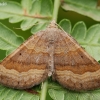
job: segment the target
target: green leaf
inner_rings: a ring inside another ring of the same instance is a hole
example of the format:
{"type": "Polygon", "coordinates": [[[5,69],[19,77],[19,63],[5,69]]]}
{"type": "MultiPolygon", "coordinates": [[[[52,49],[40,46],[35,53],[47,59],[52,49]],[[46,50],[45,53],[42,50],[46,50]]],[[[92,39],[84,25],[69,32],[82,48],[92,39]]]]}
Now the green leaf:
{"type": "Polygon", "coordinates": [[[74,26],[71,33],[71,36],[75,37],[73,38],[75,39],[80,43],[85,40],[83,39],[85,38],[87,29],[85,23],[81,21],[79,22],[77,22],[74,26]]]}
{"type": "Polygon", "coordinates": [[[100,53],[100,24],[97,24],[92,26],[87,30],[86,31],[86,26],[83,22],[79,22],[77,23],[76,23],[73,29],[71,34],[79,43],[82,47],[84,47],[87,52],[98,61],[99,59],[100,61],[100,55],[99,57],[100,53]]]}
{"type": "Polygon", "coordinates": [[[11,48],[6,51],[6,56],[10,54],[16,50],[16,48],[11,48]]]}
{"type": "Polygon", "coordinates": [[[42,23],[38,25],[34,25],[31,30],[32,35],[33,34],[44,29],[48,26],[48,23],[42,22],[44,23],[42,23]]]}
{"type": "Polygon", "coordinates": [[[21,0],[21,4],[23,9],[27,11],[27,13],[29,13],[31,9],[32,5],[32,0],[21,0]]]}
{"type": "Polygon", "coordinates": [[[50,91],[48,91],[50,96],[53,100],[99,100],[100,98],[100,89],[95,90],[91,91],[87,91],[81,92],[83,91],[79,92],[73,91],[66,89],[62,88],[62,90],[59,85],[58,90],[56,86],[56,89],[53,89],[54,86],[50,88],[53,88],[48,90],[50,91]]]}
{"type": "Polygon", "coordinates": [[[32,9],[30,11],[31,14],[35,15],[35,14],[39,15],[41,10],[41,0],[33,0],[32,9]]]}
{"type": "Polygon", "coordinates": [[[50,96],[53,100],[64,100],[64,92],[62,91],[52,89],[48,89],[50,90],[48,91],[50,96]]]}
{"type": "MultiPolygon", "coordinates": [[[[0,6],[0,19],[5,19],[9,18],[9,22],[14,23],[16,23],[22,21],[21,24],[21,29],[24,30],[24,31],[29,29],[37,23],[41,23],[42,23],[44,19],[46,23],[47,21],[47,23],[52,20],[53,4],[51,0],[21,0],[21,4],[13,1],[6,1],[6,5],[2,6],[0,6]]],[[[36,24],[38,25],[40,24],[36,24]]]]}
{"type": "Polygon", "coordinates": [[[64,30],[65,32],[70,33],[71,33],[71,23],[68,19],[64,19],[60,21],[59,24],[64,30]]]}
{"type": "Polygon", "coordinates": [[[80,94],[74,91],[72,91],[66,90],[65,93],[65,99],[63,100],[78,100],[78,96],[80,94]]]}
{"type": "Polygon", "coordinates": [[[5,18],[16,17],[14,16],[18,17],[19,16],[20,18],[23,13],[23,11],[21,5],[19,3],[11,1],[6,1],[6,5],[2,6],[0,6],[0,19],[7,19],[5,18]]]}
{"type": "Polygon", "coordinates": [[[99,100],[100,98],[100,90],[96,90],[92,91],[89,91],[81,92],[69,91],[65,91],[65,99],[63,100],[99,100]]]}
{"type": "Polygon", "coordinates": [[[9,52],[14,50],[25,40],[23,38],[15,34],[15,32],[14,32],[1,23],[0,24],[0,49],[3,50],[8,50],[9,52]]]}
{"type": "Polygon", "coordinates": [[[9,88],[5,87],[1,85],[0,86],[0,100],[39,100],[39,96],[31,94],[32,93],[25,92],[23,89],[22,91],[9,88]]]}
{"type": "Polygon", "coordinates": [[[88,30],[84,40],[84,43],[82,44],[85,48],[88,53],[93,56],[96,60],[100,60],[100,55],[99,57],[100,53],[100,40],[99,42],[100,38],[100,24],[96,24],[96,25],[91,26],[88,30]]]}
{"type": "Polygon", "coordinates": [[[79,93],[78,98],[78,100],[94,100],[92,99],[91,98],[91,94],[87,93],[79,93]]]}
{"type": "Polygon", "coordinates": [[[71,10],[69,11],[74,11],[83,15],[90,17],[95,20],[98,21],[100,21],[100,9],[98,9],[97,4],[97,0],[64,0],[64,2],[62,4],[62,8],[66,10],[66,11],[71,10]]]}
{"type": "Polygon", "coordinates": [[[51,15],[53,11],[53,6],[51,0],[42,0],[41,5],[41,9],[40,13],[45,16],[48,16],[46,15],[50,16],[51,16],[51,15]]]}

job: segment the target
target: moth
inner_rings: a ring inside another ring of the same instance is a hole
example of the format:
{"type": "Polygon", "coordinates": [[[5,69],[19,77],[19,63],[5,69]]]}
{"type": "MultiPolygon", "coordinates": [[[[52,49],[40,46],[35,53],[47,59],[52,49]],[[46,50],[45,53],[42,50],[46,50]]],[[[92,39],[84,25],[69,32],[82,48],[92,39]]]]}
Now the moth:
{"type": "Polygon", "coordinates": [[[58,27],[55,22],[51,22],[51,23],[45,30],[38,32],[34,35],[33,35],[26,41],[21,45],[12,53],[3,60],[0,64],[0,83],[6,86],[17,89],[25,89],[30,88],[34,86],[39,84],[45,80],[50,76],[57,81],[64,87],[69,89],[78,91],[85,90],[90,90],[95,89],[100,87],[100,66],[98,62],[93,58],[77,43],[75,39],[74,39],[68,34],[58,27]]]}

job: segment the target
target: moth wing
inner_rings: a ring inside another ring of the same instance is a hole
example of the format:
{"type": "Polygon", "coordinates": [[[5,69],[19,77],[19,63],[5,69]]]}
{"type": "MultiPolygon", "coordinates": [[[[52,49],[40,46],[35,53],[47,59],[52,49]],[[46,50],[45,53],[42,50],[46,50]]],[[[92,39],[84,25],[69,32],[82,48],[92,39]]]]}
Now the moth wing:
{"type": "Polygon", "coordinates": [[[1,62],[0,67],[0,83],[6,86],[18,89],[24,89],[29,88],[40,83],[45,80],[48,76],[48,67],[47,69],[48,63],[48,54],[45,41],[43,38],[45,37],[45,33],[42,31],[43,32],[38,32],[36,35],[32,36],[18,48],[1,62]]]}
{"type": "Polygon", "coordinates": [[[56,31],[58,38],[58,39],[55,43],[54,61],[54,65],[55,69],[53,77],[55,79],[62,85],[67,88],[78,91],[83,90],[89,90],[93,89],[98,88],[100,87],[100,66],[98,62],[94,59],[79,45],[70,35],[59,29],[56,30],[56,31]]]}

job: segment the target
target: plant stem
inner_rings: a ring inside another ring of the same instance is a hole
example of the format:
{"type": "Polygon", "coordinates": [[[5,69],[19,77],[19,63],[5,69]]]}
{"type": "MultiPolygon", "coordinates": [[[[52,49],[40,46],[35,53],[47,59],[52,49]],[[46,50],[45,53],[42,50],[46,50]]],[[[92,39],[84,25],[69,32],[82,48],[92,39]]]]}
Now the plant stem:
{"type": "Polygon", "coordinates": [[[52,20],[58,21],[57,20],[59,7],[60,5],[60,0],[55,0],[54,3],[54,4],[53,16],[52,20]]]}
{"type": "Polygon", "coordinates": [[[41,92],[40,100],[46,100],[47,89],[48,85],[48,80],[47,80],[43,83],[42,87],[41,92]]]}

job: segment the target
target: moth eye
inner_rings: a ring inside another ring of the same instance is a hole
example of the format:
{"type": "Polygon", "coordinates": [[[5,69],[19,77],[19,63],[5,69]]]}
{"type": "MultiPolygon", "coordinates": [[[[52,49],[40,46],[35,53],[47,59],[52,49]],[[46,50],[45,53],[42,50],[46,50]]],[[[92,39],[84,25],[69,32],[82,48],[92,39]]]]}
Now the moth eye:
{"type": "Polygon", "coordinates": [[[83,58],[83,56],[80,57],[83,58]]]}

